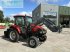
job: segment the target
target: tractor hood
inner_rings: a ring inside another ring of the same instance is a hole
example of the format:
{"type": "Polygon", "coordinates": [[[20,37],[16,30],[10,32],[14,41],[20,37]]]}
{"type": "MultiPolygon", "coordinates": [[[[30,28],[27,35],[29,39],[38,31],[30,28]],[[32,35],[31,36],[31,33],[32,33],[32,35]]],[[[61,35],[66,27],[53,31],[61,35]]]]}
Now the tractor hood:
{"type": "Polygon", "coordinates": [[[32,24],[31,23],[32,31],[35,32],[39,30],[43,30],[44,28],[43,29],[40,25],[32,24]]]}

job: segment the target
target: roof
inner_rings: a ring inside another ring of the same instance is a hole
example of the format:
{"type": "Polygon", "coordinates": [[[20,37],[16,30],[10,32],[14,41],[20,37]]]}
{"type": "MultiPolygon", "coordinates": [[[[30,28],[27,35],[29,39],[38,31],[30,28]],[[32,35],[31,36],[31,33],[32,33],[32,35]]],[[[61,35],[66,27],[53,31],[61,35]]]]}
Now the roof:
{"type": "MultiPolygon", "coordinates": [[[[24,17],[29,15],[14,15],[14,17],[24,17]]],[[[29,17],[31,17],[30,15],[29,17]]]]}
{"type": "Polygon", "coordinates": [[[24,15],[14,15],[14,17],[19,16],[26,16],[24,15]]]}
{"type": "MultiPolygon", "coordinates": [[[[21,16],[22,17],[27,16],[29,15],[14,15],[14,17],[21,16]]],[[[30,15],[30,17],[31,17],[31,16],[30,15]]]]}

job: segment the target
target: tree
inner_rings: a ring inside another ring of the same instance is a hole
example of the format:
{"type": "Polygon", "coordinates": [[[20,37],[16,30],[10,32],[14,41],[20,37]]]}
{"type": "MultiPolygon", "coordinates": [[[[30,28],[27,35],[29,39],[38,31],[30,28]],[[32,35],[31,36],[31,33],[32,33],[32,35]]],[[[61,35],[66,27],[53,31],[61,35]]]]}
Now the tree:
{"type": "Polygon", "coordinates": [[[10,22],[10,18],[8,17],[7,16],[4,20],[6,21],[4,22],[10,22]]]}
{"type": "Polygon", "coordinates": [[[11,23],[14,23],[14,20],[10,20],[11,23]]]}
{"type": "Polygon", "coordinates": [[[3,18],[4,16],[3,11],[0,10],[0,22],[4,22],[3,18]]]}

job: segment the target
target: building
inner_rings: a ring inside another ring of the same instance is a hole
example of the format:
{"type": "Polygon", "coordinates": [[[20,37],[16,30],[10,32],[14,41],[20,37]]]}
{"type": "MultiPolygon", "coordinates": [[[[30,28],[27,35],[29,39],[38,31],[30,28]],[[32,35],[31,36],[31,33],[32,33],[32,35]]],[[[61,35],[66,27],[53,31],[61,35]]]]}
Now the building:
{"type": "Polygon", "coordinates": [[[40,4],[39,6],[35,8],[32,12],[33,21],[35,21],[40,18],[43,17],[45,17],[49,19],[55,23],[56,26],[57,24],[57,26],[61,24],[62,25],[65,27],[70,27],[70,7],[64,6],[60,6],[48,4],[40,4]]]}

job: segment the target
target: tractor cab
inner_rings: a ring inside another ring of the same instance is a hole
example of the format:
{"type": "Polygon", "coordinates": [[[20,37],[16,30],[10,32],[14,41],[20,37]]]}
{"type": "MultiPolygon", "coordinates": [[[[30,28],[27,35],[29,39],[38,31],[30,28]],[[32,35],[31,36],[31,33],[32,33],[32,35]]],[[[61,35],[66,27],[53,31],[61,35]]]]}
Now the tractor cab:
{"type": "Polygon", "coordinates": [[[30,23],[32,23],[32,18],[30,16],[26,16],[18,15],[13,17],[15,18],[15,24],[20,26],[24,26],[30,23]]]}
{"type": "Polygon", "coordinates": [[[20,15],[16,15],[15,17],[14,15],[15,21],[15,25],[19,26],[23,34],[24,32],[25,34],[25,29],[26,31],[25,27],[26,27],[30,24],[32,23],[32,17],[28,16],[24,15],[26,16],[20,15]]]}

